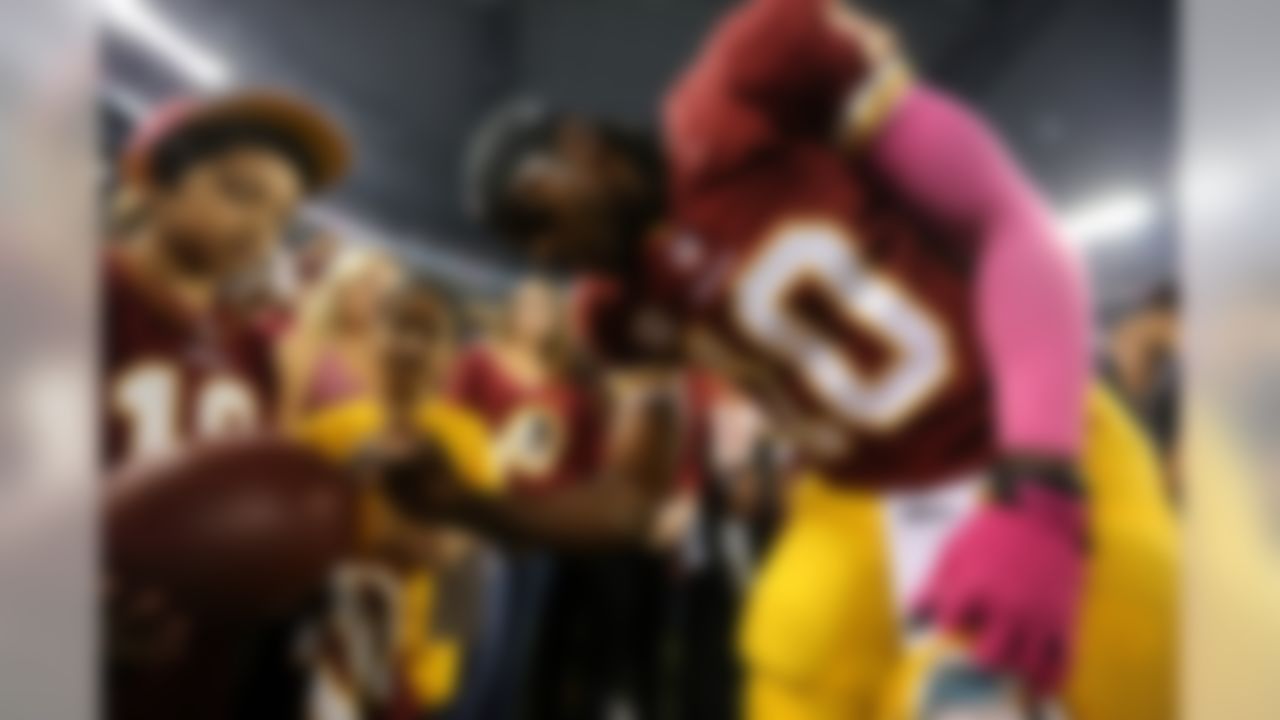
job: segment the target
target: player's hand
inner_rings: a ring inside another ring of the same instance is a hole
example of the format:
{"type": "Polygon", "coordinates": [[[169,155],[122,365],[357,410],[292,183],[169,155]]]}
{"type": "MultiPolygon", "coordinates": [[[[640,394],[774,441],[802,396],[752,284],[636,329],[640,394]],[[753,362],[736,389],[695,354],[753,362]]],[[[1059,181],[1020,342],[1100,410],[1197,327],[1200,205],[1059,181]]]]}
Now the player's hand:
{"type": "Polygon", "coordinates": [[[1081,594],[1086,550],[1086,509],[1081,494],[1027,477],[1013,479],[1006,494],[978,511],[953,537],[916,606],[917,614],[941,629],[967,640],[976,661],[987,669],[1014,674],[1033,692],[1043,695],[1053,693],[1061,684],[1069,665],[1081,594]]]}

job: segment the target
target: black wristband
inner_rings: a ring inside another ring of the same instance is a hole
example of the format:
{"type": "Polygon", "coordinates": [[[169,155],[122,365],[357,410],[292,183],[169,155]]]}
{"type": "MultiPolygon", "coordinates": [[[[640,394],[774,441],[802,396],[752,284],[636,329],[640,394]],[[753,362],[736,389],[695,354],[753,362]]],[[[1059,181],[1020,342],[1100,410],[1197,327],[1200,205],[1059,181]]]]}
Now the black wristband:
{"type": "Polygon", "coordinates": [[[1007,504],[1015,501],[1020,488],[1029,485],[1042,487],[1072,498],[1083,499],[1087,493],[1078,471],[1073,464],[1059,460],[1053,460],[1037,458],[1008,458],[996,463],[991,480],[994,498],[999,502],[1007,504]]]}

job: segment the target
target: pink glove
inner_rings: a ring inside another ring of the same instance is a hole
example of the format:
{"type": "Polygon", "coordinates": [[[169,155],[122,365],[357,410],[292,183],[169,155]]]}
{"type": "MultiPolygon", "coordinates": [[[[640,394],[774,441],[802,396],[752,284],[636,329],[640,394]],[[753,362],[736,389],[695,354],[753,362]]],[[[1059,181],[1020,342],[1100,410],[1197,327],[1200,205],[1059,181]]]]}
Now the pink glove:
{"type": "Polygon", "coordinates": [[[988,670],[1014,674],[1035,694],[1050,694],[1059,688],[1069,667],[1082,588],[1086,543],[1086,514],[1083,500],[1070,492],[1046,486],[1035,481],[1018,480],[1009,498],[998,500],[979,510],[958,532],[950,542],[916,606],[917,613],[939,627],[969,640],[975,661],[988,670]]]}

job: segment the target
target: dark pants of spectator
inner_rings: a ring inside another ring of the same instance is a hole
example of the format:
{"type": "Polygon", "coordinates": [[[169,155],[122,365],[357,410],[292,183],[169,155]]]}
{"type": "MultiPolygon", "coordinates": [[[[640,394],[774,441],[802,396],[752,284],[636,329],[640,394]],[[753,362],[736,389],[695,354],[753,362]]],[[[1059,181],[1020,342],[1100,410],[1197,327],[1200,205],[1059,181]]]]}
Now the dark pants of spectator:
{"type": "Polygon", "coordinates": [[[673,624],[675,667],[671,675],[674,682],[672,693],[675,697],[673,714],[667,716],[681,720],[733,720],[739,717],[741,673],[736,651],[736,633],[740,602],[732,579],[722,565],[712,565],[683,579],[678,584],[673,624]]]}
{"type": "Polygon", "coordinates": [[[484,631],[473,653],[464,692],[449,717],[455,720],[513,720],[521,716],[520,710],[524,703],[522,690],[527,676],[535,635],[541,623],[543,604],[552,570],[552,559],[547,553],[530,552],[497,558],[484,631]]]}
{"type": "Polygon", "coordinates": [[[666,559],[635,553],[592,558],[580,557],[559,557],[537,646],[536,658],[526,685],[529,702],[523,717],[527,720],[603,720],[624,707],[627,717],[648,720],[670,717],[671,688],[669,647],[670,582],[666,559]]]}

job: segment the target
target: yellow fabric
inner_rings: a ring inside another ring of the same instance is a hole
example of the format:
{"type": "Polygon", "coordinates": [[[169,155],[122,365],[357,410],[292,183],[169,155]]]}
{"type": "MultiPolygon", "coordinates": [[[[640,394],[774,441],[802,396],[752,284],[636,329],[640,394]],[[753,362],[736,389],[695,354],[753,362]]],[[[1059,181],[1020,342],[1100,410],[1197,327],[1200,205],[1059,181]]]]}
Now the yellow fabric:
{"type": "Polygon", "coordinates": [[[439,401],[426,404],[419,411],[417,421],[425,434],[438,438],[453,465],[461,472],[465,480],[475,488],[496,492],[501,489],[502,477],[492,448],[493,444],[486,424],[478,415],[463,407],[450,402],[439,401]]]}
{"type": "MultiPolygon", "coordinates": [[[[455,639],[435,636],[430,625],[434,612],[438,590],[435,577],[427,570],[413,572],[401,585],[401,632],[397,648],[408,683],[420,706],[431,710],[445,707],[456,694],[462,666],[463,649],[455,639]]],[[[450,462],[472,487],[491,492],[500,490],[500,476],[491,448],[489,434],[483,421],[466,408],[442,400],[422,404],[414,420],[424,435],[437,441],[450,462]]],[[[361,399],[328,408],[303,420],[292,432],[298,440],[336,462],[351,461],[386,426],[387,416],[384,407],[373,399],[361,399]]],[[[377,547],[399,522],[394,510],[380,493],[370,486],[361,497],[360,535],[362,548],[377,547]]]]}
{"type": "Polygon", "coordinates": [[[800,480],[791,499],[791,519],[755,584],[742,627],[741,645],[753,677],[747,704],[750,718],[763,720],[872,718],[875,700],[900,652],[890,589],[889,565],[875,495],[868,493],[840,491],[813,475],[800,480]]]}
{"type": "MultiPolygon", "coordinates": [[[[501,487],[501,478],[486,426],[478,416],[462,407],[443,399],[424,403],[417,413],[416,422],[424,435],[438,442],[451,463],[471,486],[495,493],[501,487]]],[[[336,405],[309,416],[292,429],[293,436],[335,462],[351,461],[387,424],[387,414],[383,405],[370,397],[336,405]]],[[[397,519],[386,500],[372,487],[360,497],[359,546],[367,548],[376,546],[393,531],[397,519]]]]}
{"type": "Polygon", "coordinates": [[[1089,433],[1085,456],[1085,478],[1089,485],[1093,543],[1077,655],[1064,697],[1073,717],[1082,720],[1167,720],[1175,717],[1178,613],[1177,532],[1154,449],[1114,397],[1097,390],[1091,396],[1088,411],[1089,433]]]}
{"type": "MultiPolygon", "coordinates": [[[[467,409],[448,401],[438,400],[425,403],[416,413],[416,423],[425,435],[434,439],[439,443],[450,461],[459,471],[467,482],[478,488],[496,490],[500,484],[500,475],[493,455],[489,433],[483,420],[467,409]]],[[[387,414],[382,404],[370,399],[361,399],[331,407],[304,419],[292,432],[300,441],[336,461],[347,461],[355,457],[362,448],[374,438],[387,422],[387,414]]]]}
{"type": "Polygon", "coordinates": [[[427,572],[417,572],[405,580],[402,592],[402,609],[404,616],[397,648],[402,657],[407,679],[414,697],[427,709],[441,709],[456,695],[461,669],[461,648],[455,640],[433,636],[428,620],[434,616],[437,598],[437,588],[434,578],[427,572]]]}
{"type": "MultiPolygon", "coordinates": [[[[838,490],[815,476],[800,482],[789,522],[753,591],[742,630],[742,649],[750,673],[745,699],[749,717],[764,720],[907,720],[914,716],[913,702],[931,657],[903,648],[892,605],[892,588],[879,504],[873,494],[838,490]]],[[[1095,388],[1088,400],[1088,440],[1083,464],[1089,489],[1093,540],[1077,655],[1064,699],[1074,720],[1169,720],[1173,715],[1176,652],[1175,527],[1163,494],[1157,462],[1144,437],[1112,397],[1095,388]]],[[[936,653],[936,646],[926,645],[922,652],[936,653]]]]}
{"type": "Polygon", "coordinates": [[[330,407],[302,419],[296,426],[289,429],[291,434],[301,442],[335,462],[346,462],[354,458],[363,446],[373,438],[385,422],[385,414],[381,405],[371,400],[358,400],[330,407]]]}

